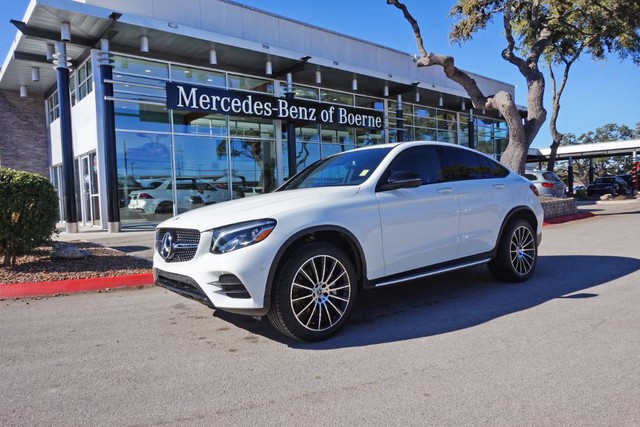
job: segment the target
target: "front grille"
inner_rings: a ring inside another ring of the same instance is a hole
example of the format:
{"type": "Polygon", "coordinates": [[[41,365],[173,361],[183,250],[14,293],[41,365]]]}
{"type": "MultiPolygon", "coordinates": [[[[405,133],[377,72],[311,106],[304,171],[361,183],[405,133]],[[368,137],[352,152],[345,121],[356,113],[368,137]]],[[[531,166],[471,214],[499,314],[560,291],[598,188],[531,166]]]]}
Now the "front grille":
{"type": "Polygon", "coordinates": [[[165,228],[156,230],[155,245],[155,249],[161,254],[163,239],[166,233],[172,233],[175,239],[174,243],[175,247],[175,252],[170,259],[165,259],[165,261],[170,263],[177,262],[182,262],[191,260],[196,254],[200,238],[200,233],[198,230],[190,229],[174,229],[165,228]]]}
{"type": "Polygon", "coordinates": [[[243,284],[238,277],[232,274],[222,274],[218,281],[209,283],[209,284],[217,287],[220,289],[215,291],[217,293],[223,294],[230,298],[239,299],[246,299],[251,297],[245,286],[243,284]]]}
{"type": "Polygon", "coordinates": [[[215,308],[213,304],[200,287],[195,280],[187,276],[171,273],[158,269],[154,269],[155,285],[163,287],[180,295],[197,301],[212,308],[215,308]]]}

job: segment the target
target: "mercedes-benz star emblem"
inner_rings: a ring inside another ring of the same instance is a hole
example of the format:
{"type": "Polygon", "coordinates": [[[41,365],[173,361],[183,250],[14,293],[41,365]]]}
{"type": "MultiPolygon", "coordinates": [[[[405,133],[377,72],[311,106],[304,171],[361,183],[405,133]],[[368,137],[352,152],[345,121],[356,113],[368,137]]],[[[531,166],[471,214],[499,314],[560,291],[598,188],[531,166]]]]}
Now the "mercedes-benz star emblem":
{"type": "Polygon", "coordinates": [[[176,252],[175,248],[176,238],[172,232],[166,232],[162,239],[162,244],[160,250],[160,254],[164,259],[168,261],[172,259],[176,252]]]}

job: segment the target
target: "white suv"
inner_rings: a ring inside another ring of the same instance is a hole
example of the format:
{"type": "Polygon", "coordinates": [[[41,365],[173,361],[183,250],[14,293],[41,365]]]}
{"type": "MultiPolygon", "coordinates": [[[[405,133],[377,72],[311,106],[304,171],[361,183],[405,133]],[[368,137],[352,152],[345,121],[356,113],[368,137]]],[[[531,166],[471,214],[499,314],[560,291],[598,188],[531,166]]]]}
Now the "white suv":
{"type": "Polygon", "coordinates": [[[346,323],[359,290],[389,285],[475,265],[486,264],[498,279],[517,282],[526,280],[534,273],[543,220],[543,211],[530,182],[483,154],[456,145],[430,142],[408,142],[362,148],[328,157],[315,163],[295,176],[274,192],[195,210],[167,220],[157,227],[154,272],[156,284],[217,309],[255,316],[266,315],[273,325],[283,333],[301,340],[314,341],[330,337],[346,323]]]}

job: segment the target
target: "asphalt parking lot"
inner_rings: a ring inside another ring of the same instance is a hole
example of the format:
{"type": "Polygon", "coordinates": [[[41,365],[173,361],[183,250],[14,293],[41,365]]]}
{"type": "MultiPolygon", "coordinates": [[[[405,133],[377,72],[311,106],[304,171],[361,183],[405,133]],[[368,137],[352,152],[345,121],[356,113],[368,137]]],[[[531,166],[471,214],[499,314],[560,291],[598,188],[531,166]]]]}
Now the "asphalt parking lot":
{"type": "Polygon", "coordinates": [[[391,425],[640,425],[640,202],[589,206],[596,217],[545,227],[538,268],[532,281],[514,286],[495,281],[483,267],[362,294],[352,320],[338,336],[318,344],[305,344],[281,338],[265,321],[214,312],[201,305],[158,288],[149,288],[0,302],[0,425],[391,425]]]}

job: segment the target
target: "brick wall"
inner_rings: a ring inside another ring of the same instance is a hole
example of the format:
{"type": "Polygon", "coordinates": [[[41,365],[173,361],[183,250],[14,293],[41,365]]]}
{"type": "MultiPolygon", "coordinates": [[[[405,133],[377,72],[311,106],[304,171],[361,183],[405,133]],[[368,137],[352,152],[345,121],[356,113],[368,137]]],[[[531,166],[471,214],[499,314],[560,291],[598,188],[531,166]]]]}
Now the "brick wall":
{"type": "Polygon", "coordinates": [[[44,99],[41,95],[31,94],[25,98],[20,98],[18,91],[12,91],[0,90],[0,166],[37,173],[49,178],[49,146],[44,105],[44,99]]]}

